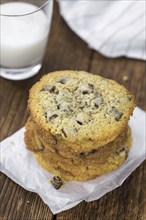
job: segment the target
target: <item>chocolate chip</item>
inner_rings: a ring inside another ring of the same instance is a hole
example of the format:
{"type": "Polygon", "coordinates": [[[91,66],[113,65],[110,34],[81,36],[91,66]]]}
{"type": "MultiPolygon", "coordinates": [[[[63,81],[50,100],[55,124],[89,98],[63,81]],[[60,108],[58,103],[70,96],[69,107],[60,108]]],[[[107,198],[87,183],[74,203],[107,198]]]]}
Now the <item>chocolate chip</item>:
{"type": "Polygon", "coordinates": [[[62,130],[61,130],[64,136],[67,137],[67,135],[64,130],[63,128],[62,130]]]}
{"type": "Polygon", "coordinates": [[[93,85],[91,84],[84,84],[81,86],[82,94],[91,94],[89,93],[93,92],[93,85]]]}
{"type": "Polygon", "coordinates": [[[45,86],[42,90],[43,91],[49,91],[51,93],[55,92],[56,87],[51,85],[49,85],[45,86]]]}
{"type": "Polygon", "coordinates": [[[94,148],[93,150],[86,152],[82,152],[78,155],[81,157],[82,157],[82,158],[92,154],[96,153],[96,150],[94,148]]]}
{"type": "Polygon", "coordinates": [[[65,77],[64,78],[60,78],[57,82],[62,84],[66,84],[67,83],[69,79],[65,77]]]}
{"type": "Polygon", "coordinates": [[[117,111],[115,118],[116,121],[119,121],[121,118],[123,114],[124,113],[118,112],[117,111]]]}
{"type": "Polygon", "coordinates": [[[57,105],[57,108],[62,111],[64,111],[67,110],[65,111],[69,110],[69,105],[71,104],[67,103],[69,102],[63,101],[61,102],[57,105]]]}
{"type": "Polygon", "coordinates": [[[81,93],[84,94],[89,94],[89,91],[87,90],[85,90],[81,93]]]}
{"type": "Polygon", "coordinates": [[[60,107],[60,104],[57,104],[57,108],[59,111],[60,107]]]}
{"type": "Polygon", "coordinates": [[[63,183],[62,179],[58,176],[54,176],[51,180],[50,182],[51,182],[55,189],[59,189],[63,184],[63,183]]]}
{"type": "Polygon", "coordinates": [[[128,155],[128,149],[124,147],[123,147],[121,148],[120,148],[116,150],[116,153],[119,157],[120,154],[125,153],[126,159],[128,155]]]}
{"type": "Polygon", "coordinates": [[[83,125],[83,123],[81,121],[77,120],[77,122],[79,125],[83,125]]]}
{"type": "Polygon", "coordinates": [[[58,117],[58,115],[56,114],[54,114],[49,117],[49,121],[51,121],[58,117]]]}
{"type": "Polygon", "coordinates": [[[86,152],[82,152],[78,155],[83,158],[83,157],[88,156],[84,153],[86,152]]]}
{"type": "Polygon", "coordinates": [[[89,88],[93,90],[93,86],[94,88],[93,84],[88,84],[89,88]]]}
{"type": "Polygon", "coordinates": [[[47,120],[47,112],[45,112],[44,115],[47,120]]]}
{"type": "Polygon", "coordinates": [[[103,104],[103,98],[102,97],[99,97],[95,98],[94,102],[95,100],[95,107],[97,107],[97,108],[101,105],[103,104]]]}
{"type": "Polygon", "coordinates": [[[123,114],[123,113],[119,111],[119,110],[114,107],[113,107],[109,110],[109,114],[114,117],[116,121],[119,121],[121,118],[123,114]]]}
{"type": "Polygon", "coordinates": [[[93,149],[91,152],[91,154],[93,154],[97,152],[97,150],[93,149]]]}
{"type": "Polygon", "coordinates": [[[131,101],[133,99],[129,96],[127,97],[128,101],[131,101]]]}

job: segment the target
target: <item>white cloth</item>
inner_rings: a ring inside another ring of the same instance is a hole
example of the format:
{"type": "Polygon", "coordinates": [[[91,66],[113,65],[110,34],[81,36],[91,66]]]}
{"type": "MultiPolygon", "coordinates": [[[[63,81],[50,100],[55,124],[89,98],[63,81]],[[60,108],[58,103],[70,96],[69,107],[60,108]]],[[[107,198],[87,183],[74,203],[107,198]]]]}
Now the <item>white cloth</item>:
{"type": "Polygon", "coordinates": [[[146,24],[145,19],[146,11],[145,0],[139,0],[141,1],[133,0],[125,1],[119,0],[115,1],[97,0],[58,0],[60,8],[60,12],[62,16],[73,31],[78,35],[85,41],[87,42],[90,47],[98,51],[102,54],[109,57],[127,56],[133,58],[141,59],[146,60],[146,24]]]}
{"type": "Polygon", "coordinates": [[[126,178],[141,164],[146,157],[145,138],[145,121],[146,113],[140,109],[136,108],[133,116],[130,121],[130,127],[132,128],[133,144],[132,148],[127,159],[123,165],[116,170],[107,174],[90,181],[82,182],[68,182],[62,187],[56,191],[49,181],[53,174],[43,170],[37,162],[32,153],[26,149],[24,142],[24,127],[11,136],[1,142],[0,149],[1,155],[0,159],[1,171],[4,173],[14,181],[26,189],[30,191],[35,192],[40,195],[43,201],[50,207],[51,211],[55,214],[73,207],[79,203],[84,200],[88,202],[98,199],[108,192],[112,190],[121,185],[126,178]]]}

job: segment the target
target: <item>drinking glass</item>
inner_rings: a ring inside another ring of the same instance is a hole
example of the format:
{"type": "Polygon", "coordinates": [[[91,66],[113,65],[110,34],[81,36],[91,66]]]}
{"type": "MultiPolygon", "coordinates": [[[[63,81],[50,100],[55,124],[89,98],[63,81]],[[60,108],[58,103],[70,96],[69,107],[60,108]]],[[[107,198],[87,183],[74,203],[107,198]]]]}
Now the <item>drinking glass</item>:
{"type": "Polygon", "coordinates": [[[52,14],[53,8],[53,0],[26,0],[18,1],[2,0],[0,6],[0,21],[1,25],[0,48],[0,75],[5,78],[13,80],[20,80],[28,78],[38,73],[42,66],[42,62],[44,55],[48,39],[51,23],[52,14]]]}

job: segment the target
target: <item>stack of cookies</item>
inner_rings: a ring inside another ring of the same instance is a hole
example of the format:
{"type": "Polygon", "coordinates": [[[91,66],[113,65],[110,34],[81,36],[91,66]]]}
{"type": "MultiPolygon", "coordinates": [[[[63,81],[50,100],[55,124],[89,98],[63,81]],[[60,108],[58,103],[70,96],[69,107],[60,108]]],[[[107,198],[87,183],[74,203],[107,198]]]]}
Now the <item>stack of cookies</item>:
{"type": "Polygon", "coordinates": [[[26,124],[25,141],[27,148],[32,151],[43,168],[67,181],[75,180],[80,181],[91,179],[113,170],[120,166],[126,159],[131,146],[131,132],[128,125],[128,121],[133,112],[135,105],[135,101],[133,95],[125,88],[114,81],[82,71],[58,71],[46,75],[37,83],[31,88],[28,103],[28,107],[30,114],[30,116],[26,124]]]}

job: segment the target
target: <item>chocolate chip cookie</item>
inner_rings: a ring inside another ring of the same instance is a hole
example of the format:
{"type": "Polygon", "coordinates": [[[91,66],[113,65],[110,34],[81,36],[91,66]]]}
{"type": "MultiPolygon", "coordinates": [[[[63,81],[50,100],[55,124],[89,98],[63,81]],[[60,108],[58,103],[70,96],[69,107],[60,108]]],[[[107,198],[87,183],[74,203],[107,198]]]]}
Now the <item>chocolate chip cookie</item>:
{"type": "Polygon", "coordinates": [[[133,96],[126,88],[114,81],[95,75],[87,73],[83,71],[60,71],[56,72],[50,73],[43,77],[39,82],[34,85],[30,91],[28,105],[31,117],[35,125],[37,125],[38,131],[41,137],[47,140],[49,135],[49,145],[51,141],[53,148],[56,141],[61,146],[68,144],[68,147],[78,150],[83,150],[93,148],[94,145],[97,148],[104,145],[113,140],[124,130],[133,111],[135,105],[135,101],[133,96]]]}

